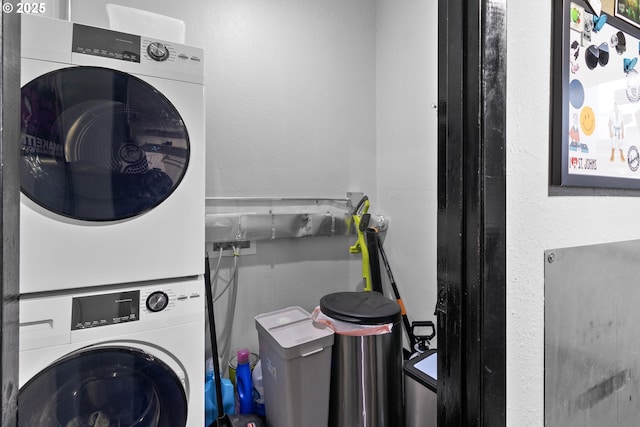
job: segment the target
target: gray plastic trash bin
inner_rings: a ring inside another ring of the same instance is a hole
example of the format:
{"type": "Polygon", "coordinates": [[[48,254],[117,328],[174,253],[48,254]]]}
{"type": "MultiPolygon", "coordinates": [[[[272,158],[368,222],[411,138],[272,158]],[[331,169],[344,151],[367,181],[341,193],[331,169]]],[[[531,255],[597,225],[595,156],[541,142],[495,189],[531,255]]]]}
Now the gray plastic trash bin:
{"type": "Polygon", "coordinates": [[[334,333],[330,328],[314,325],[309,313],[300,307],[290,307],[285,309],[258,315],[255,319],[259,342],[259,350],[262,368],[266,417],[267,427],[294,427],[299,426],[328,427],[329,381],[331,355],[334,333]]]}
{"type": "Polygon", "coordinates": [[[320,308],[323,314],[332,319],[358,325],[376,325],[393,324],[391,332],[372,335],[345,335],[336,330],[332,352],[331,385],[329,411],[329,427],[400,427],[404,425],[403,392],[403,361],[402,350],[401,309],[397,303],[376,292],[340,292],[321,297],[320,308]]]}

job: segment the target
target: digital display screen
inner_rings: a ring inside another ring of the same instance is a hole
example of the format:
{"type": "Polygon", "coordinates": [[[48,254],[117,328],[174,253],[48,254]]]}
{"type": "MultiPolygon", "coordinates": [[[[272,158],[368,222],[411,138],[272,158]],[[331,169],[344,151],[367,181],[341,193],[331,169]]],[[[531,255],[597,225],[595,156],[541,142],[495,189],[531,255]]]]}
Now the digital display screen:
{"type": "Polygon", "coordinates": [[[140,291],[128,291],[126,292],[120,292],[90,296],[73,298],[72,303],[72,315],[71,330],[91,328],[139,320],[140,302],[140,291]]]}
{"type": "Polygon", "coordinates": [[[140,36],[133,35],[100,28],[92,27],[79,24],[74,24],[73,31],[73,52],[139,63],[140,59],[141,40],[140,36]]]}

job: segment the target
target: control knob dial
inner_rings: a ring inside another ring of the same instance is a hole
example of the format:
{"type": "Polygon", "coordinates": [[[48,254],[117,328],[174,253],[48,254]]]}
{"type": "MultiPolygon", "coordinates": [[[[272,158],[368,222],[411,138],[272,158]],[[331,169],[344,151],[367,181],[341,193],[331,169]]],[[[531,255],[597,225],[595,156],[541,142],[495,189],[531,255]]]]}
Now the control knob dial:
{"type": "Polygon", "coordinates": [[[158,42],[151,42],[147,48],[147,52],[152,59],[158,61],[164,61],[168,59],[170,54],[169,50],[165,44],[158,42]]]}
{"type": "Polygon", "coordinates": [[[167,294],[161,291],[155,291],[148,296],[146,301],[146,305],[148,309],[152,312],[158,312],[163,310],[168,306],[169,299],[167,294]]]}

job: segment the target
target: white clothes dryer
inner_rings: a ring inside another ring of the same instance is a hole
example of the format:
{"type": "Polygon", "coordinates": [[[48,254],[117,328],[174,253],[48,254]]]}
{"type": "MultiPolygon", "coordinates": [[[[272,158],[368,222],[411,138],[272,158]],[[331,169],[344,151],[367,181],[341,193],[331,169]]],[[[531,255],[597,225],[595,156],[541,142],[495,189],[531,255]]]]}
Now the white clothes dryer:
{"type": "Polygon", "coordinates": [[[75,23],[22,14],[21,71],[21,111],[22,133],[20,155],[21,193],[20,216],[20,290],[21,294],[199,275],[203,273],[204,229],[204,118],[203,51],[197,48],[75,23]]]}
{"type": "Polygon", "coordinates": [[[133,286],[105,287],[97,291],[78,290],[74,293],[58,293],[45,296],[35,294],[22,296],[20,300],[20,318],[19,381],[18,410],[20,427],[47,426],[78,427],[85,426],[200,427],[204,426],[204,365],[205,301],[203,281],[199,278],[133,286]]]}

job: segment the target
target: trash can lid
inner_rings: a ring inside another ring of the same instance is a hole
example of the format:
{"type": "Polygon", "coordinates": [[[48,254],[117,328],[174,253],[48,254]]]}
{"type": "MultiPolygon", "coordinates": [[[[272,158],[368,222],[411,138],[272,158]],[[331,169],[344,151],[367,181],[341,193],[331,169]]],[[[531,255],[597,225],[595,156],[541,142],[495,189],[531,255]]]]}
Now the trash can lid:
{"type": "Polygon", "coordinates": [[[437,392],[437,351],[434,349],[430,349],[423,353],[406,361],[403,368],[406,376],[414,380],[419,384],[429,388],[432,392],[437,392]]]}
{"type": "Polygon", "coordinates": [[[365,325],[375,325],[400,322],[401,316],[401,309],[398,303],[385,297],[381,294],[377,292],[339,292],[323,296],[320,301],[320,310],[326,315],[335,319],[351,323],[365,325]]]}

